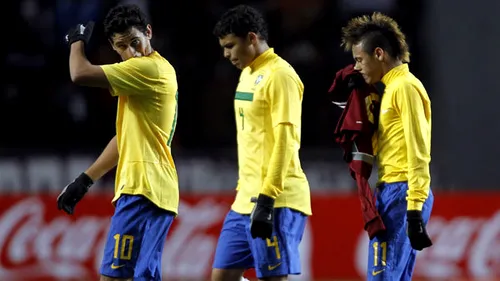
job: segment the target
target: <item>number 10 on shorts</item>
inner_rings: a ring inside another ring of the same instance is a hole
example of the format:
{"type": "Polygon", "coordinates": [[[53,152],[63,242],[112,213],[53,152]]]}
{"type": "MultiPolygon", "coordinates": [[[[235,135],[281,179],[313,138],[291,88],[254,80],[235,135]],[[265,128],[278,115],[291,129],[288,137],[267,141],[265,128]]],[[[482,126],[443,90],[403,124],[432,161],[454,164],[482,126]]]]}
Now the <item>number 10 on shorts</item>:
{"type": "Polygon", "coordinates": [[[131,260],[133,247],[134,237],[131,235],[125,235],[121,236],[120,234],[116,234],[112,237],[115,239],[114,254],[114,258],[116,259],[127,260],[131,260]]]}

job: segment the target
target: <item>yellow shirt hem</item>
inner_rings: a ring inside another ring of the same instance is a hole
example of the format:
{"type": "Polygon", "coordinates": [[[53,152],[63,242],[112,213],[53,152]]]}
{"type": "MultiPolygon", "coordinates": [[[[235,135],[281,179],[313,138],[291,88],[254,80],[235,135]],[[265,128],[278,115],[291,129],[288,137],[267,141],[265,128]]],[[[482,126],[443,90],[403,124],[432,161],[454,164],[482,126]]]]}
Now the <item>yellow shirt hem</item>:
{"type": "Polygon", "coordinates": [[[132,190],[123,189],[118,194],[117,192],[111,202],[115,207],[116,202],[120,197],[120,196],[125,194],[128,195],[133,195],[137,196],[138,195],[143,196],[159,208],[168,211],[172,212],[176,215],[178,215],[178,208],[176,207],[169,206],[165,204],[159,204],[154,201],[151,197],[151,196],[132,190]]]}
{"type": "MultiPolygon", "coordinates": [[[[274,207],[277,208],[289,208],[302,213],[307,216],[311,216],[313,212],[309,209],[305,209],[302,207],[298,207],[297,205],[280,203],[276,203],[274,207]]],[[[241,208],[237,207],[234,203],[231,207],[231,210],[237,213],[244,215],[250,215],[250,214],[252,210],[248,210],[247,208],[241,208]]]]}

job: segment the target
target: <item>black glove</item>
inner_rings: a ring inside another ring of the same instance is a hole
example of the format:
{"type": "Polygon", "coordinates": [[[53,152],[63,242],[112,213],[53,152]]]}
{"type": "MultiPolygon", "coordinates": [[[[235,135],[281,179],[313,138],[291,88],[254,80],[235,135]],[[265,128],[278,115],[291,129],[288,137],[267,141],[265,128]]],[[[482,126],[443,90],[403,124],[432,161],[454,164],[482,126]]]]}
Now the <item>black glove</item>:
{"type": "Polygon", "coordinates": [[[407,212],[407,218],[408,226],[407,231],[410,242],[413,249],[420,251],[428,247],[432,246],[432,242],[426,230],[425,225],[423,221],[421,211],[413,210],[407,212]]]}
{"type": "Polygon", "coordinates": [[[58,209],[62,210],[71,215],[73,214],[76,205],[84,196],[90,187],[93,183],[92,179],[86,174],[82,172],[75,180],[65,187],[58,197],[57,200],[58,209]]]}
{"type": "Polygon", "coordinates": [[[258,198],[252,197],[251,202],[255,203],[254,208],[250,216],[250,229],[252,237],[253,238],[259,237],[263,239],[271,238],[273,230],[274,216],[274,199],[270,197],[263,194],[259,194],[258,198]]]}
{"type": "Polygon", "coordinates": [[[85,45],[87,45],[90,39],[94,26],[94,21],[90,21],[86,24],[78,24],[74,27],[70,29],[65,37],[65,41],[70,47],[72,43],[79,41],[83,41],[85,45]]]}

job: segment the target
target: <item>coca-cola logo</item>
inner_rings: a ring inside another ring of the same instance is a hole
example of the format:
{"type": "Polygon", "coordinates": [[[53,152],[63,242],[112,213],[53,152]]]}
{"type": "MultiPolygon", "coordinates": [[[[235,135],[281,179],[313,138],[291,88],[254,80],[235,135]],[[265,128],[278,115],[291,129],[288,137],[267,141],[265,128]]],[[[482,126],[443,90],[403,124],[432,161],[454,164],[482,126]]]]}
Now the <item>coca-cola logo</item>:
{"type": "MultiPolygon", "coordinates": [[[[102,214],[82,213],[75,217],[70,217],[61,212],[56,212],[53,198],[36,197],[17,198],[12,205],[0,213],[0,280],[36,280],[45,279],[68,280],[76,277],[86,280],[94,280],[99,270],[110,221],[110,217],[102,214]]],[[[170,279],[203,280],[209,275],[221,225],[230,206],[230,202],[221,202],[209,197],[189,202],[181,201],[179,213],[167,237],[162,259],[163,277],[170,279]]],[[[311,259],[312,237],[309,224],[300,247],[303,273],[297,280],[303,280],[311,274],[311,259]]],[[[112,211],[108,198],[90,196],[79,203],[88,212],[96,209],[88,206],[104,206],[112,211]]]]}
{"type": "Polygon", "coordinates": [[[168,279],[182,279],[201,280],[206,277],[211,268],[211,261],[217,244],[218,234],[220,231],[220,227],[213,229],[213,226],[221,224],[230,206],[225,204],[222,204],[208,198],[201,201],[194,205],[181,203],[179,210],[179,217],[176,221],[175,229],[169,233],[166,243],[162,258],[163,268],[163,275],[168,279]]]}
{"type": "MultiPolygon", "coordinates": [[[[78,277],[87,280],[94,280],[97,273],[102,259],[103,249],[107,236],[110,218],[106,217],[83,214],[75,219],[62,214],[47,219],[46,212],[46,204],[40,197],[29,197],[16,203],[2,213],[0,217],[0,280],[36,280],[42,278],[53,278],[63,280],[78,277]]],[[[181,202],[179,215],[168,235],[162,259],[164,275],[170,278],[205,278],[211,267],[211,259],[215,249],[220,227],[213,227],[220,224],[229,208],[228,204],[219,203],[210,199],[206,199],[191,205],[185,202],[181,202]]],[[[98,202],[102,204],[110,204],[106,199],[98,202]]],[[[96,204],[84,200],[79,204],[96,204]]]]}
{"type": "MultiPolygon", "coordinates": [[[[494,278],[500,276],[500,210],[489,217],[482,218],[465,216],[458,216],[450,220],[444,218],[439,216],[432,216],[427,228],[429,234],[433,241],[433,246],[418,253],[415,271],[415,276],[430,278],[445,278],[464,277],[466,276],[474,278],[494,278]]],[[[366,275],[366,271],[368,244],[366,233],[362,232],[358,241],[355,264],[359,274],[363,276],[366,275]]]]}
{"type": "Polygon", "coordinates": [[[89,271],[84,263],[96,256],[96,250],[100,250],[95,247],[96,242],[104,235],[109,219],[90,217],[84,217],[74,222],[67,217],[60,216],[49,222],[45,222],[45,204],[40,198],[32,197],[19,202],[3,213],[0,219],[0,280],[26,280],[43,277],[71,278],[77,276],[85,278],[96,274],[89,271]]]}

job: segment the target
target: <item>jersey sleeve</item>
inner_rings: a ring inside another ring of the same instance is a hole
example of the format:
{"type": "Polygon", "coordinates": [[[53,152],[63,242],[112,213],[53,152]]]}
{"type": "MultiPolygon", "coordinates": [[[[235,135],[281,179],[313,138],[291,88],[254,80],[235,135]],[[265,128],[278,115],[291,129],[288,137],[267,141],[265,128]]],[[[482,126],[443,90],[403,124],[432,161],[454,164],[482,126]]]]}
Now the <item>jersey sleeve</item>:
{"type": "Polygon", "coordinates": [[[411,85],[403,85],[395,90],[395,102],[401,116],[407,150],[408,168],[408,183],[409,189],[407,194],[408,210],[422,210],[423,205],[429,194],[430,186],[430,171],[429,167],[430,159],[430,125],[429,118],[430,112],[426,112],[424,102],[416,89],[411,85]]]}
{"type": "Polygon", "coordinates": [[[299,127],[301,123],[301,105],[303,93],[303,86],[298,77],[293,77],[292,74],[284,69],[281,69],[274,72],[267,85],[267,98],[270,106],[272,122],[272,126],[275,127],[280,124],[291,124],[299,127]]]}
{"type": "Polygon", "coordinates": [[[293,125],[289,124],[279,123],[273,130],[275,141],[267,172],[262,188],[261,193],[275,199],[284,191],[284,183],[286,175],[298,143],[299,143],[299,137],[293,125]]]}
{"type": "Polygon", "coordinates": [[[110,91],[113,96],[122,95],[140,95],[151,92],[151,89],[155,87],[159,75],[156,63],[152,60],[145,58],[133,58],[122,62],[101,66],[111,86],[110,91]]]}

